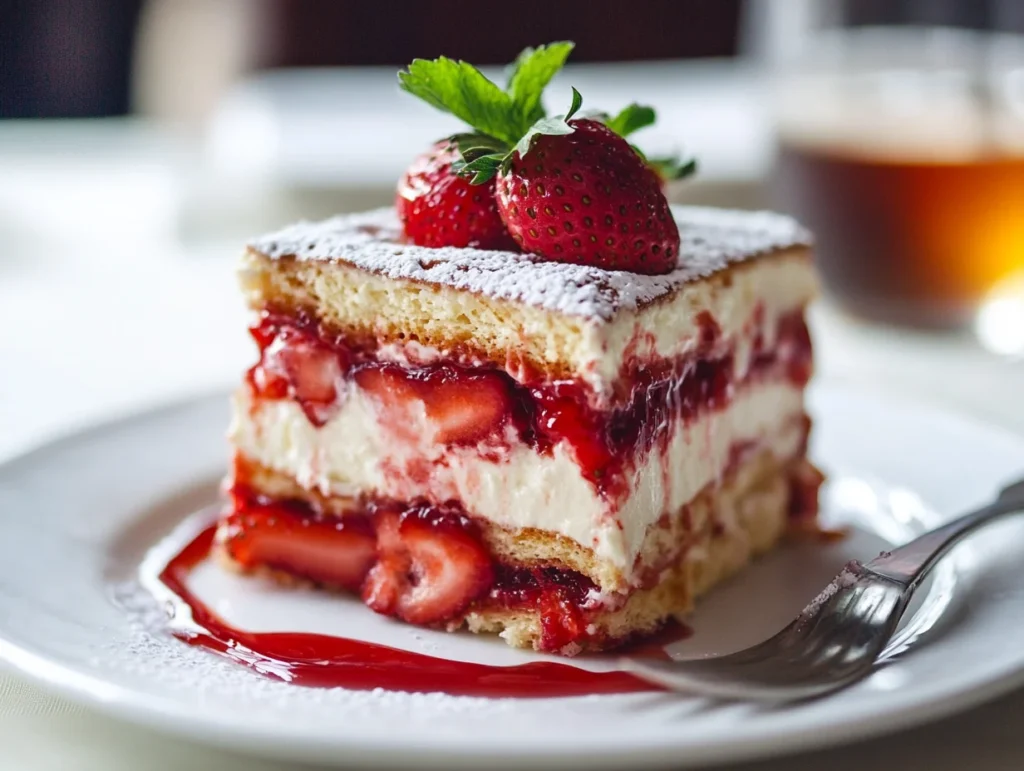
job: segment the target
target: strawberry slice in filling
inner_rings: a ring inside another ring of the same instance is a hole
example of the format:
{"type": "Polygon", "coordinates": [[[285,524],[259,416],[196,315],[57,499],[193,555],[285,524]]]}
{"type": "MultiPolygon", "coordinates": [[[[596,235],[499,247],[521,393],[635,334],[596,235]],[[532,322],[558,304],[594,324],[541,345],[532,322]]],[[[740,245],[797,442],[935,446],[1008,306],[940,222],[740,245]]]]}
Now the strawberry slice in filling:
{"type": "Polygon", "coordinates": [[[325,346],[314,336],[293,328],[287,328],[279,333],[265,348],[260,362],[251,372],[250,379],[255,389],[276,398],[292,398],[300,405],[310,422],[318,426],[324,425],[340,405],[340,398],[344,391],[344,377],[347,367],[347,361],[343,353],[325,346]]]}
{"type": "Polygon", "coordinates": [[[355,379],[360,388],[371,395],[380,407],[379,416],[395,434],[404,435],[414,432],[419,415],[423,416],[435,442],[447,445],[476,442],[498,432],[509,416],[512,400],[506,376],[494,371],[467,372],[444,366],[416,371],[407,370],[396,365],[364,367],[355,373],[355,379]]]}
{"type": "Polygon", "coordinates": [[[494,582],[495,574],[491,556],[479,539],[474,523],[456,507],[415,504],[405,508],[386,503],[368,505],[365,510],[340,517],[322,516],[300,501],[268,502],[240,485],[232,491],[232,508],[221,520],[217,540],[226,555],[244,570],[267,568],[330,587],[360,593],[365,603],[376,612],[419,625],[435,625],[460,619],[472,603],[486,595],[494,582]]]}
{"type": "Polygon", "coordinates": [[[364,509],[339,517],[323,516],[299,500],[269,502],[240,483],[231,491],[232,508],[222,517],[217,540],[226,555],[244,570],[268,568],[322,585],[357,593],[371,610],[409,623],[427,626],[458,625],[469,611],[490,608],[542,607],[543,649],[557,651],[587,638],[584,602],[594,583],[574,571],[555,568],[535,569],[509,567],[495,560],[484,544],[474,521],[455,504],[437,505],[416,502],[404,508],[389,502],[370,503],[364,509]]]}
{"type": "Polygon", "coordinates": [[[386,511],[377,516],[377,562],[370,571],[362,589],[363,600],[372,609],[385,615],[395,616],[409,623],[428,625],[440,623],[457,617],[476,599],[486,592],[494,579],[490,556],[472,534],[472,524],[458,513],[429,506],[418,506],[402,512],[386,511]]]}
{"type": "Polygon", "coordinates": [[[359,590],[376,557],[376,540],[370,520],[362,516],[339,518],[320,518],[304,512],[300,504],[245,502],[239,506],[240,497],[235,495],[236,507],[222,523],[219,533],[222,546],[228,555],[243,568],[267,567],[321,584],[354,591],[359,590]]]}

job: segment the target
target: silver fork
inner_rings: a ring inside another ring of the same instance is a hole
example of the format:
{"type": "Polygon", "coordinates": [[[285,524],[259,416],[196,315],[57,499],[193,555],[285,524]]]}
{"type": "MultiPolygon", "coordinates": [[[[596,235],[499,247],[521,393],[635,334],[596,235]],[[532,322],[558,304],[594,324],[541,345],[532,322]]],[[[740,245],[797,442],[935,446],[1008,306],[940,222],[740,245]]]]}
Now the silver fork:
{"type": "Polygon", "coordinates": [[[869,674],[890,640],[916,589],[937,563],[956,544],[972,531],[1002,516],[1024,510],[1024,478],[1004,488],[994,502],[928,532],[905,545],[883,553],[865,565],[854,560],[782,631],[760,644],[732,654],[712,658],[683,661],[625,658],[621,662],[622,667],[649,681],[678,691],[720,699],[778,703],[820,696],[842,689],[869,674]]]}

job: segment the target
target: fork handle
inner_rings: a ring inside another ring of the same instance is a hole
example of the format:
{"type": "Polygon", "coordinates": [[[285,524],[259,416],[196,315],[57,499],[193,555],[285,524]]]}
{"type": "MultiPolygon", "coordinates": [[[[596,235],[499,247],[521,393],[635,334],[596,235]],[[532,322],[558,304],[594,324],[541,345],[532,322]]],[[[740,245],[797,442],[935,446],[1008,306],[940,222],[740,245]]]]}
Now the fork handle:
{"type": "Polygon", "coordinates": [[[863,566],[868,570],[908,587],[914,587],[924,579],[941,558],[967,535],[976,529],[1004,516],[1024,511],[1024,489],[1019,484],[1004,491],[996,501],[930,531],[904,545],[882,554],[863,566]]]}

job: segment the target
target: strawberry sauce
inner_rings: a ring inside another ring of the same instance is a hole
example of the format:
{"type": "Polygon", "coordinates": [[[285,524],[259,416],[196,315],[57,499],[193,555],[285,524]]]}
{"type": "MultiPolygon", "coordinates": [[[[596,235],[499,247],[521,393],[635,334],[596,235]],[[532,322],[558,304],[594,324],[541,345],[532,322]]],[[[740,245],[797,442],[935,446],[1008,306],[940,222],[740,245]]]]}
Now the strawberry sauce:
{"type": "MultiPolygon", "coordinates": [[[[211,525],[185,544],[155,576],[159,591],[171,611],[170,633],[190,645],[203,647],[249,667],[264,676],[301,686],[322,687],[342,687],[357,690],[383,689],[410,692],[443,692],[451,695],[499,698],[543,698],[655,691],[660,689],[623,672],[593,672],[570,665],[551,662],[532,662],[514,666],[496,666],[448,660],[363,641],[311,633],[255,633],[237,629],[224,622],[187,588],[188,572],[209,556],[216,530],[211,525]]],[[[662,645],[687,637],[686,629],[679,627],[671,637],[660,641],[662,645]]],[[[660,645],[651,655],[665,655],[660,645]]]]}

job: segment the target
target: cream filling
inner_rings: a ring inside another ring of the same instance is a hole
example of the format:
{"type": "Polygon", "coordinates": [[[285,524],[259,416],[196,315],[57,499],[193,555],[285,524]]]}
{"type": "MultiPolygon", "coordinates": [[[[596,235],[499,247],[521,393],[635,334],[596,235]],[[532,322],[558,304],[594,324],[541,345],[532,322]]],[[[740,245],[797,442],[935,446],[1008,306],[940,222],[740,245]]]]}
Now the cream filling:
{"type": "Polygon", "coordinates": [[[740,388],[727,408],[710,412],[687,424],[676,420],[665,453],[657,445],[635,470],[629,495],[617,501],[605,500],[582,475],[568,443],[557,444],[550,454],[541,454],[516,439],[511,428],[503,446],[447,448],[431,441],[425,415],[413,413],[400,441],[381,424],[374,400],[353,385],[332,419],[319,428],[311,424],[297,404],[290,400],[252,400],[246,387],[237,391],[230,440],[244,456],[272,470],[294,477],[301,486],[327,495],[348,496],[366,494],[403,500],[423,496],[441,501],[455,499],[475,515],[507,528],[535,528],[560,534],[582,545],[629,576],[648,528],[665,512],[679,509],[726,471],[732,447],[743,442],[769,449],[782,460],[797,454],[803,439],[799,419],[804,410],[802,389],[787,382],[768,382],[740,388]]]}
{"type": "MultiPolygon", "coordinates": [[[[779,318],[802,308],[817,294],[817,277],[804,249],[797,250],[742,266],[731,272],[728,285],[716,276],[677,292],[670,300],[652,303],[636,313],[621,312],[605,329],[599,339],[589,341],[599,344],[601,348],[581,351],[581,358],[590,360],[598,380],[590,379],[595,386],[607,388],[617,380],[622,362],[631,356],[641,359],[682,357],[696,348],[701,340],[700,316],[706,312],[719,327],[721,339],[735,341],[739,344],[753,342],[752,324],[759,306],[763,315],[766,342],[770,346],[779,318]]],[[[744,354],[741,344],[737,354],[738,377],[745,371],[744,354]]]]}

